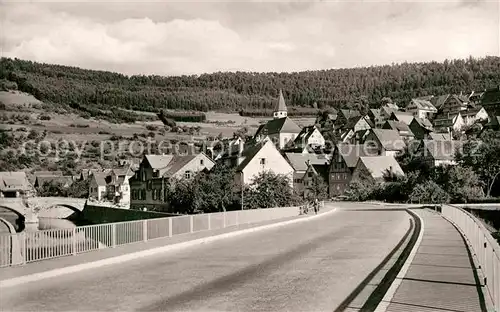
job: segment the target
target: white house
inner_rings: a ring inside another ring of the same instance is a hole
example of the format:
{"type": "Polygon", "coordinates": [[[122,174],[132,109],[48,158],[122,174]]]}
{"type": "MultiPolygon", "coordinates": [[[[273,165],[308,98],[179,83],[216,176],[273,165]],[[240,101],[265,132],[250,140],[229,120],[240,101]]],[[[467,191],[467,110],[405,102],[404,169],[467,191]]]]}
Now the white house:
{"type": "Polygon", "coordinates": [[[302,128],[302,130],[294,140],[294,147],[303,149],[304,148],[310,146],[314,148],[321,147],[325,147],[325,140],[323,136],[316,126],[312,125],[314,126],[309,126],[302,128]]]}
{"type": "Polygon", "coordinates": [[[282,174],[288,176],[290,183],[290,187],[293,187],[293,179],[294,169],[286,159],[282,155],[270,139],[267,138],[248,147],[243,152],[239,160],[239,164],[236,168],[235,181],[236,186],[241,187],[242,184],[248,185],[252,183],[256,176],[263,172],[270,171],[276,174],[282,174]]]}
{"type": "Polygon", "coordinates": [[[399,134],[397,130],[387,129],[371,129],[369,134],[366,137],[364,144],[370,147],[372,147],[378,150],[378,154],[384,156],[396,156],[400,152],[404,150],[406,146],[406,144],[403,139],[399,134]]]}
{"type": "Polygon", "coordinates": [[[406,111],[413,114],[414,117],[417,117],[422,119],[426,119],[428,120],[433,118],[433,117],[437,112],[437,110],[435,106],[428,100],[427,99],[415,98],[416,99],[412,99],[408,106],[406,107],[406,111]]]}
{"type": "Polygon", "coordinates": [[[436,117],[433,121],[433,126],[436,132],[447,132],[452,130],[457,132],[460,131],[465,124],[464,119],[463,119],[461,114],[460,113],[456,113],[452,114],[449,113],[445,114],[441,114],[437,116],[436,117]]]}
{"type": "Polygon", "coordinates": [[[130,205],[131,195],[129,180],[134,174],[130,167],[113,169],[101,171],[102,172],[93,172],[90,177],[89,192],[89,198],[98,201],[109,201],[120,206],[129,207],[130,205]]]}

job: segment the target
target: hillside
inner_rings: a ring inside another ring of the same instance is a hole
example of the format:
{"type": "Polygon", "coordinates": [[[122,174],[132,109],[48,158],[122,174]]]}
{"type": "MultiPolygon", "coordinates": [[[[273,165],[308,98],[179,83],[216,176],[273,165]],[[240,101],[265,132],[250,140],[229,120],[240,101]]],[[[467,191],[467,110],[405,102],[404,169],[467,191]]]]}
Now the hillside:
{"type": "Polygon", "coordinates": [[[462,91],[480,90],[498,85],[500,81],[500,57],[487,57],[485,58],[447,61],[443,62],[417,63],[346,69],[338,69],[289,73],[248,73],[244,72],[203,74],[199,76],[178,76],[172,77],[150,76],[127,76],[116,73],[83,69],[72,67],[39,63],[15,59],[4,58],[0,59],[0,82],[4,85],[15,83],[19,90],[30,93],[42,101],[68,106],[78,110],[92,111],[97,108],[109,110],[116,108],[157,112],[159,108],[205,111],[211,110],[233,112],[243,110],[268,109],[273,107],[278,89],[283,89],[288,104],[293,107],[312,107],[315,101],[319,107],[352,107],[363,108],[377,104],[384,96],[404,105],[412,97],[432,94],[455,93],[462,91]]]}

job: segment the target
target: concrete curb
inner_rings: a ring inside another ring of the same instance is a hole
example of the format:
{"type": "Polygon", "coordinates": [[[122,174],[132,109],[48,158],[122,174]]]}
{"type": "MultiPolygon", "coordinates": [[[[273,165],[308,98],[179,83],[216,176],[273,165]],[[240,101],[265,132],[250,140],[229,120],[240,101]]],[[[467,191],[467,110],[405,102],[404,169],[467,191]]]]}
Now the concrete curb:
{"type": "Polygon", "coordinates": [[[420,219],[421,225],[421,230],[418,237],[416,242],[411,251],[409,255],[397,276],[384,296],[379,304],[374,311],[377,312],[385,312],[387,309],[391,301],[400,285],[408,270],[417,252],[423,238],[424,230],[425,232],[425,227],[423,219],[417,214],[414,214],[420,219]]]}
{"type": "Polygon", "coordinates": [[[279,227],[308,221],[334,213],[338,209],[334,208],[330,211],[308,217],[265,225],[243,230],[236,231],[208,237],[156,248],[146,250],[92,262],[65,267],[44,272],[32,274],[0,281],[0,289],[24,284],[49,278],[82,271],[87,269],[96,268],[108,265],[122,263],[128,261],[162,253],[175,251],[198,245],[221,240],[225,238],[234,237],[245,234],[279,227]]]}

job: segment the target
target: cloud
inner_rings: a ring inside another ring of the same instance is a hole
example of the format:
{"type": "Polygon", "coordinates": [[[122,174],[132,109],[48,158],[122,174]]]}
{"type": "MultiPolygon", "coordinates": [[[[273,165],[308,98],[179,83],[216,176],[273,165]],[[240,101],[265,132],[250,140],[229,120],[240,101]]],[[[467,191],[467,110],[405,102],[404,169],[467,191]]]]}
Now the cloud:
{"type": "Polygon", "coordinates": [[[139,5],[135,2],[96,2],[2,3],[2,55],[38,61],[117,71],[128,74],[190,74],[219,71],[292,71],[346,67],[408,61],[423,61],[472,56],[499,55],[499,11],[497,2],[464,1],[428,2],[344,2],[257,2],[203,2],[191,3],[169,2],[151,2],[139,5]]]}

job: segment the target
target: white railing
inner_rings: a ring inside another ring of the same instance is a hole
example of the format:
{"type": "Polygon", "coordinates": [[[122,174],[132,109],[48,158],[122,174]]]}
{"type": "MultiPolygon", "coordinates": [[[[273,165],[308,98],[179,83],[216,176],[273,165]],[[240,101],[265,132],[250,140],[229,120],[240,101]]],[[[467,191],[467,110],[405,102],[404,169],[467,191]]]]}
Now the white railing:
{"type": "Polygon", "coordinates": [[[485,278],[484,283],[492,300],[495,310],[500,312],[500,247],[498,243],[482,223],[482,222],[470,213],[461,208],[447,205],[442,205],[442,215],[455,224],[464,235],[472,251],[475,255],[477,261],[480,266],[480,269],[485,278]]]}
{"type": "Polygon", "coordinates": [[[56,229],[42,230],[35,232],[23,232],[14,234],[0,235],[0,267],[23,264],[53,258],[71,255],[138,242],[143,242],[153,239],[167,237],[189,233],[226,228],[228,227],[277,219],[295,216],[299,216],[299,207],[286,207],[282,208],[272,208],[234,211],[194,215],[189,215],[125,222],[102,224],[76,227],[67,229],[56,229]]]}

